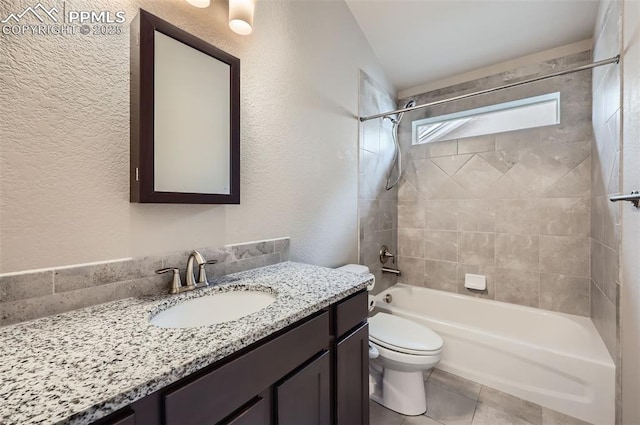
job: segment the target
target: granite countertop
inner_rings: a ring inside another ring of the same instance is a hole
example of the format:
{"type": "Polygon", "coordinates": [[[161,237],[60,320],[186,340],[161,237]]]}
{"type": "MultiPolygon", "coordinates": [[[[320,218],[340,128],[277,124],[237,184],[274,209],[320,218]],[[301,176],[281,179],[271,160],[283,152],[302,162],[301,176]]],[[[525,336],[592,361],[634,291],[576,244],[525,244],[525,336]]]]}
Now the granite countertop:
{"type": "Polygon", "coordinates": [[[5,327],[0,329],[0,424],[90,423],[229,355],[339,300],[365,288],[369,277],[316,266],[288,262],[222,277],[214,281],[214,286],[178,295],[163,295],[140,298],[130,298],[5,327]],[[263,310],[235,321],[191,329],[165,329],[149,324],[152,315],[184,300],[218,292],[239,289],[268,291],[276,296],[276,301],[263,310]]]}

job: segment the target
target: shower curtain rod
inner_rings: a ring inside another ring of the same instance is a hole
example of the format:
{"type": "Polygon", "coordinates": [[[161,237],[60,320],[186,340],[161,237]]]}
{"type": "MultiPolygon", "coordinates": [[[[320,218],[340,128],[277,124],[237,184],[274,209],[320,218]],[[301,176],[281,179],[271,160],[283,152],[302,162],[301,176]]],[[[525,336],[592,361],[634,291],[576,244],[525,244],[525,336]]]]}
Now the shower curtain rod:
{"type": "Polygon", "coordinates": [[[554,73],[504,85],[497,87],[470,93],[436,101],[392,111],[358,118],[362,122],[374,119],[411,111],[442,104],[471,97],[511,88],[547,79],[572,73],[590,69],[601,66],[620,62],[620,55],[607,59],[576,67],[567,69],[554,73]]]}

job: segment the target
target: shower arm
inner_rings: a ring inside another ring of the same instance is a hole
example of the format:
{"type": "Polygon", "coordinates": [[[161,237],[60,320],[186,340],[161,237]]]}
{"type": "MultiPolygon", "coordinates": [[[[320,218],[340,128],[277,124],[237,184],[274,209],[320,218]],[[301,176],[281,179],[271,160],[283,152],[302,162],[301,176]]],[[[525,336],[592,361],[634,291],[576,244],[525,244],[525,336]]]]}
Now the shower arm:
{"type": "Polygon", "coordinates": [[[570,68],[554,73],[504,85],[497,87],[474,92],[445,99],[405,108],[363,117],[358,117],[361,122],[393,115],[401,113],[408,112],[442,104],[490,93],[536,82],[581,71],[587,70],[604,65],[617,64],[620,62],[620,55],[607,59],[576,67],[570,68]]]}

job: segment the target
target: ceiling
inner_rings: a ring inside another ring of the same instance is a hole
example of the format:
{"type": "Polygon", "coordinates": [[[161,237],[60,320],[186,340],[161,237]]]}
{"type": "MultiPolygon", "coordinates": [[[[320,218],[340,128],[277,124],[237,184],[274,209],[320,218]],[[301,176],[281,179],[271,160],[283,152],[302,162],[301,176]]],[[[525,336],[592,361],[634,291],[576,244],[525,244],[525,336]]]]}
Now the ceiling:
{"type": "Polygon", "coordinates": [[[345,0],[379,59],[388,77],[398,91],[406,90],[420,85],[571,43],[592,38],[599,0],[361,0],[345,0]]]}

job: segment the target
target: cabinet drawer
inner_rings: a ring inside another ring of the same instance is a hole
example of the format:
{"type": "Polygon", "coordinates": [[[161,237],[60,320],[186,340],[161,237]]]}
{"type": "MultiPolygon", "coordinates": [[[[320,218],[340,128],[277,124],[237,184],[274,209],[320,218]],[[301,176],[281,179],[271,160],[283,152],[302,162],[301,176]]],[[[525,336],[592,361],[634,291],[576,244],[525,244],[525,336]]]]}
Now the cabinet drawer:
{"type": "Polygon", "coordinates": [[[367,291],[365,290],[337,304],[335,322],[336,330],[335,334],[338,338],[367,319],[368,313],[368,300],[367,291]]]}
{"type": "Polygon", "coordinates": [[[327,347],[330,341],[329,314],[325,311],[319,315],[266,343],[195,380],[177,389],[163,395],[166,425],[196,425],[217,423],[229,415],[284,376],[327,347]]]}
{"type": "Polygon", "coordinates": [[[270,425],[272,415],[270,390],[269,390],[258,396],[249,403],[241,408],[238,412],[232,414],[230,418],[224,420],[218,425],[270,425]]]}
{"type": "Polygon", "coordinates": [[[130,408],[126,408],[122,410],[114,413],[93,423],[93,425],[136,425],[135,414],[130,408]]]}

